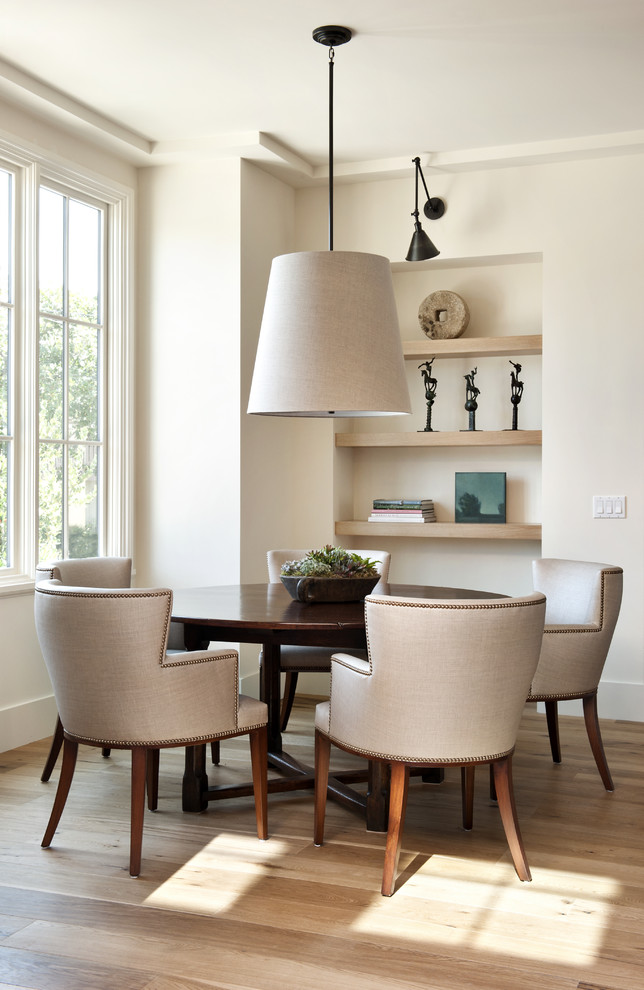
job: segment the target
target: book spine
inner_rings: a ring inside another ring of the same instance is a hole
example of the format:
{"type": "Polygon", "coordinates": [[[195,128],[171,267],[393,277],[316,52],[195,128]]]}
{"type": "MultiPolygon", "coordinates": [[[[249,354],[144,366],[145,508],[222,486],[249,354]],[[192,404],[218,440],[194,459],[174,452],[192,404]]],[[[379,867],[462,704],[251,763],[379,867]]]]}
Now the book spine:
{"type": "Polygon", "coordinates": [[[436,519],[424,517],[411,517],[398,515],[384,516],[371,514],[366,521],[373,522],[379,522],[388,523],[392,522],[397,523],[401,523],[422,524],[435,522],[436,519]]]}
{"type": "Polygon", "coordinates": [[[431,507],[433,504],[432,500],[402,500],[398,501],[394,500],[374,500],[372,504],[374,509],[419,509],[431,507]]]}
{"type": "Polygon", "coordinates": [[[423,519],[429,517],[433,517],[433,513],[427,513],[411,510],[390,511],[386,510],[373,510],[371,514],[375,517],[378,518],[423,519]]]}

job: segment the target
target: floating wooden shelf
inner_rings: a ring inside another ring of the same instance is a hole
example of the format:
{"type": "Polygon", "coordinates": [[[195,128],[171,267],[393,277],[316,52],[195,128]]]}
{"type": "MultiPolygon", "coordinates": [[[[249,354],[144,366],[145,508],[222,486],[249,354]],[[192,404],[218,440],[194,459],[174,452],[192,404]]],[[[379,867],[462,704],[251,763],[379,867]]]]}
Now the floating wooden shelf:
{"type": "Polygon", "coordinates": [[[335,435],[335,447],[405,447],[508,446],[540,446],[542,441],[542,432],[538,430],[470,431],[464,430],[459,432],[422,431],[411,433],[404,432],[384,433],[373,433],[361,432],[339,433],[335,435]]]}
{"type": "Polygon", "coordinates": [[[423,340],[403,341],[403,354],[405,359],[429,360],[433,357],[449,358],[464,357],[480,357],[539,355],[542,351],[542,335],[517,335],[517,336],[478,338],[469,337],[437,340],[427,339],[423,340]]]}
{"type": "MultiPolygon", "coordinates": [[[[367,448],[382,447],[480,447],[541,446],[543,433],[539,430],[463,431],[455,432],[425,431],[384,433],[356,432],[335,434],[335,447],[367,448]]],[[[416,523],[382,522],[372,523],[365,520],[345,520],[334,523],[336,536],[397,537],[458,539],[517,540],[541,541],[541,526],[537,524],[509,523],[504,524],[416,523]]],[[[539,355],[542,351],[542,335],[521,335],[517,336],[479,338],[469,337],[441,340],[416,340],[403,342],[403,354],[406,359],[425,361],[433,358],[484,357],[539,355]]]]}
{"type": "Polygon", "coordinates": [[[352,520],[335,522],[335,533],[339,536],[349,535],[358,536],[465,539],[526,540],[541,541],[541,526],[536,524],[508,523],[504,524],[414,523],[384,523],[352,520]]]}

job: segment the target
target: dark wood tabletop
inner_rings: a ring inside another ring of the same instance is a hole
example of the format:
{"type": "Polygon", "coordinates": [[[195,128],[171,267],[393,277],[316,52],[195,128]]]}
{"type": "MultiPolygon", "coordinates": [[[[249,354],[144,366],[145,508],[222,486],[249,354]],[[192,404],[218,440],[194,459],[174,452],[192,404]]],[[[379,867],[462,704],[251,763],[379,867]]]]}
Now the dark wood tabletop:
{"type": "MultiPolygon", "coordinates": [[[[175,590],[173,605],[173,618],[186,624],[231,631],[231,638],[247,642],[262,642],[264,634],[309,630],[316,632],[347,630],[364,630],[364,601],[339,603],[302,603],[292,600],[282,583],[228,585],[175,590]]],[[[426,599],[493,598],[504,597],[496,593],[469,589],[407,584],[388,584],[373,594],[426,599]]]]}
{"type": "MultiPolygon", "coordinates": [[[[364,601],[341,603],[301,603],[293,600],[281,583],[216,586],[175,590],[173,597],[172,619],[183,623],[185,644],[188,649],[205,648],[208,642],[222,641],[256,643],[262,648],[263,658],[260,674],[260,696],[268,705],[268,752],[271,765],[280,769],[287,777],[281,782],[269,781],[269,790],[296,789],[313,786],[312,768],[303,766],[283,751],[280,727],[280,647],[285,644],[327,646],[339,651],[366,648],[364,601]]],[[[183,786],[183,810],[200,811],[206,807],[209,800],[246,793],[247,785],[232,787],[209,787],[205,767],[205,747],[191,747],[186,753],[186,770],[183,786]]],[[[505,597],[496,593],[469,589],[405,584],[388,584],[374,593],[404,598],[441,599],[485,599],[505,597]]],[[[371,786],[371,803],[367,805],[367,825],[377,830],[386,830],[386,806],[371,786]]],[[[365,806],[342,782],[330,781],[330,791],[346,803],[365,806]]]]}

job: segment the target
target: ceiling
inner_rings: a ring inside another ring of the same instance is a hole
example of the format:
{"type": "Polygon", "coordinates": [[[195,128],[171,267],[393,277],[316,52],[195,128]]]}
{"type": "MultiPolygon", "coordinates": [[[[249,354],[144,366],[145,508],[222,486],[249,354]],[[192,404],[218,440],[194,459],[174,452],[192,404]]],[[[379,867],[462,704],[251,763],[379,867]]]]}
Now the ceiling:
{"type": "Polygon", "coordinates": [[[408,169],[413,155],[438,166],[480,160],[491,146],[512,159],[521,147],[558,150],[642,146],[644,139],[644,0],[314,0],[97,0],[0,0],[0,98],[55,118],[64,126],[93,132],[142,165],[197,150],[222,155],[253,149],[313,179],[327,161],[328,49],[312,41],[312,29],[323,24],[342,24],[354,31],[352,42],[335,50],[335,161],[348,175],[352,163],[404,162],[408,169]]]}

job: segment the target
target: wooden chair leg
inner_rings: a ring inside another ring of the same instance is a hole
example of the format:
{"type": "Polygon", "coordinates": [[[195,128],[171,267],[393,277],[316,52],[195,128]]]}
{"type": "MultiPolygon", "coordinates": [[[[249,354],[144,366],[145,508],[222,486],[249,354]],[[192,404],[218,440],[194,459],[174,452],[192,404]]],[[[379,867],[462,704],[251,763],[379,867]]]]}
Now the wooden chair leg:
{"type": "Polygon", "coordinates": [[[402,841],[402,836],[406,811],[409,777],[409,767],[402,763],[392,762],[391,767],[391,779],[388,827],[381,893],[385,896],[392,896],[394,892],[396,877],[402,841]]]}
{"type": "Polygon", "coordinates": [[[62,766],[57,789],[51,814],[41,845],[46,848],[50,845],[64,808],[71,784],[75,768],[78,750],[78,743],[64,738],[62,766]]]}
{"type": "Polygon", "coordinates": [[[211,743],[211,757],[213,765],[220,765],[220,743],[217,739],[211,743]]]}
{"type": "Polygon", "coordinates": [[[512,759],[510,755],[492,763],[499,809],[512,858],[517,874],[522,881],[531,881],[531,876],[522,840],[516,810],[512,782],[512,759]]]}
{"type": "Polygon", "coordinates": [[[59,716],[57,717],[55,728],[48,756],[41,777],[41,781],[46,782],[49,780],[57,759],[64,740],[64,730],[59,716]]]}
{"type": "Polygon", "coordinates": [[[553,762],[556,764],[561,764],[561,753],[559,735],[558,712],[557,701],[546,701],[545,705],[548,731],[553,762]]]}
{"type": "Polygon", "coordinates": [[[314,844],[319,847],[323,844],[330,757],[330,738],[316,729],[315,734],[315,781],[314,844]]]}
{"type": "Polygon", "coordinates": [[[111,749],[109,748],[103,748],[102,751],[102,756],[105,758],[109,758],[111,754],[111,749]]]}
{"type": "Polygon", "coordinates": [[[147,753],[146,783],[147,787],[147,803],[149,811],[156,811],[158,806],[159,759],[160,755],[159,749],[149,749],[147,753]]]}
{"type": "Polygon", "coordinates": [[[146,775],[148,750],[144,747],[133,747],[131,752],[132,756],[131,773],[131,817],[130,840],[130,876],[134,878],[139,877],[141,866],[142,838],[145,800],[146,775]]]}
{"type": "Polygon", "coordinates": [[[607,763],[602,740],[598,716],[597,703],[597,692],[583,697],[583,709],[586,728],[593,755],[603,783],[607,791],[614,791],[614,786],[611,774],[607,763]]]}
{"type": "Polygon", "coordinates": [[[497,801],[497,797],[495,784],[493,764],[490,764],[489,773],[490,780],[489,781],[489,796],[492,801],[497,801]]]}
{"type": "Polygon", "coordinates": [[[280,730],[284,732],[287,726],[293,705],[295,697],[298,679],[298,672],[294,671],[285,673],[285,681],[284,694],[282,700],[280,712],[280,730]]]}
{"type": "Polygon", "coordinates": [[[471,830],[473,826],[473,805],[475,774],[475,765],[461,767],[462,814],[462,821],[464,830],[471,830]]]}
{"type": "Polygon", "coordinates": [[[267,775],[268,757],[267,726],[250,732],[250,744],[253,786],[258,839],[264,840],[268,838],[267,815],[267,775]]]}

